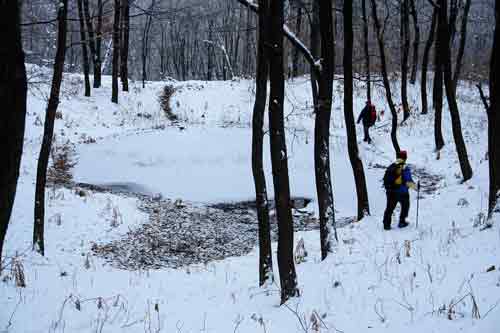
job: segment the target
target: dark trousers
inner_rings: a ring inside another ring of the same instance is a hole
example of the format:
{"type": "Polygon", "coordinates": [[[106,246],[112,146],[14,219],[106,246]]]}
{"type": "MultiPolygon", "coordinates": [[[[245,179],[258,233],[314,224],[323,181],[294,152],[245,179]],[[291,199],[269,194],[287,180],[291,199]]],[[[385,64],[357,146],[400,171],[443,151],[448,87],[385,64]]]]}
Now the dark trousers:
{"type": "Polygon", "coordinates": [[[363,141],[370,143],[371,143],[371,139],[369,133],[369,126],[368,126],[364,124],[363,123],[364,133],[364,139],[363,141]]]}
{"type": "Polygon", "coordinates": [[[409,193],[401,193],[390,191],[386,193],[387,197],[387,205],[384,214],[384,218],[383,223],[385,228],[390,227],[392,215],[397,204],[400,203],[401,207],[401,211],[399,223],[404,222],[408,215],[410,206],[409,193]]]}

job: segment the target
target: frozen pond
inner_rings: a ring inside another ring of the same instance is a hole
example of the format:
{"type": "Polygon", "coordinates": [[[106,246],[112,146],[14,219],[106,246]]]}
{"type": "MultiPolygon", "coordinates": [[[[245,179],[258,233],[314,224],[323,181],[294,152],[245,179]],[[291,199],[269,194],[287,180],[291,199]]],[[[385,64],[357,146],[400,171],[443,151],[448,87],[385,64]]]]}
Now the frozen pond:
{"type": "MultiPolygon", "coordinates": [[[[74,171],[75,181],[105,186],[131,184],[142,193],[160,193],[167,198],[206,203],[232,202],[253,199],[255,194],[251,168],[251,130],[247,128],[197,128],[181,130],[177,128],[168,128],[163,131],[133,135],[105,140],[96,144],[82,145],[78,148],[79,161],[74,171]]],[[[316,198],[312,137],[299,139],[288,134],[288,151],[291,191],[293,197],[316,198]]],[[[345,149],[345,143],[332,142],[333,167],[336,208],[346,215],[354,215],[356,207],[354,180],[345,149]]],[[[370,194],[381,192],[377,197],[384,198],[380,185],[381,170],[366,169],[370,194]]],[[[264,158],[269,195],[273,197],[269,152],[267,147],[264,158]]],[[[372,198],[372,205],[378,202],[378,198],[372,198]]],[[[264,146],[269,147],[267,135],[264,146]]]]}

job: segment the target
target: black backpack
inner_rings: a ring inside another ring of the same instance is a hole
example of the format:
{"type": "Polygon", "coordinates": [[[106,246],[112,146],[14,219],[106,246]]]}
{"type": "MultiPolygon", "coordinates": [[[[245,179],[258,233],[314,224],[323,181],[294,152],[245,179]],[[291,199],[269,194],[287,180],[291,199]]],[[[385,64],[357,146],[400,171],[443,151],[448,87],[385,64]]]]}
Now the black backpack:
{"type": "Polygon", "coordinates": [[[386,170],[383,179],[383,185],[386,190],[394,190],[398,187],[395,183],[396,179],[397,176],[396,171],[398,167],[396,163],[392,163],[386,170]]]}

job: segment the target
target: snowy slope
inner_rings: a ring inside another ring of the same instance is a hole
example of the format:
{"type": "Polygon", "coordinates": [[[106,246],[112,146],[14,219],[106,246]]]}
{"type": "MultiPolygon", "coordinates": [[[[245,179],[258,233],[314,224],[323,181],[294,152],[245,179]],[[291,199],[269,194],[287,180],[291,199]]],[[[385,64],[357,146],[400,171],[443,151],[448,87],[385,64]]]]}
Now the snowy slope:
{"type": "MultiPolygon", "coordinates": [[[[419,227],[415,227],[415,195],[412,195],[411,228],[382,232],[381,219],[386,199],[380,184],[384,166],[390,163],[393,153],[389,137],[388,110],[372,135],[375,145],[369,146],[358,140],[367,175],[372,215],[361,222],[339,230],[341,240],[334,254],[323,262],[319,262],[319,236],[317,231],[297,232],[295,239],[303,238],[309,255],[306,262],[296,266],[301,296],[280,307],[278,285],[258,289],[257,248],[247,255],[176,269],[129,271],[114,268],[92,253],[93,244],[118,239],[128,231],[148,222],[148,214],[138,209],[138,198],[89,190],[80,193],[72,189],[49,189],[47,202],[46,257],[42,258],[30,251],[35,167],[41,136],[46,87],[29,96],[26,143],[18,194],[5,248],[7,257],[24,267],[26,288],[17,287],[11,269],[4,271],[0,286],[0,332],[266,332],[348,332],[498,332],[500,318],[500,230],[498,224],[483,231],[474,224],[487,207],[486,116],[473,88],[465,85],[459,91],[463,127],[475,175],[468,183],[461,185],[457,159],[452,140],[449,116],[445,110],[443,121],[446,144],[438,161],[433,150],[433,116],[415,116],[399,131],[400,145],[409,151],[409,161],[414,167],[436,177],[436,184],[420,200],[419,227]]],[[[148,83],[146,90],[134,83],[129,93],[121,94],[119,106],[110,103],[110,82],[105,77],[103,89],[94,90],[91,98],[81,97],[81,77],[67,74],[65,81],[66,93],[60,106],[62,118],[56,122],[57,142],[69,141],[76,145],[78,163],[73,170],[75,181],[99,185],[131,183],[149,192],[199,205],[251,199],[254,194],[250,165],[251,112],[253,100],[253,83],[248,81],[214,82],[173,82],[177,89],[171,104],[180,121],[172,124],[159,108],[157,96],[166,82],[148,83]]],[[[309,84],[306,77],[287,82],[286,110],[292,195],[315,198],[312,146],[313,122],[309,84]]],[[[342,103],[342,85],[336,82],[332,125],[331,149],[337,217],[354,216],[356,211],[354,182],[347,155],[342,103]]],[[[357,86],[355,100],[356,114],[364,104],[363,88],[357,86]]],[[[378,89],[374,100],[377,107],[384,109],[384,93],[378,89]]],[[[272,195],[268,150],[265,157],[269,190],[272,195]]],[[[410,91],[410,98],[418,108],[418,86],[410,91]]]]}

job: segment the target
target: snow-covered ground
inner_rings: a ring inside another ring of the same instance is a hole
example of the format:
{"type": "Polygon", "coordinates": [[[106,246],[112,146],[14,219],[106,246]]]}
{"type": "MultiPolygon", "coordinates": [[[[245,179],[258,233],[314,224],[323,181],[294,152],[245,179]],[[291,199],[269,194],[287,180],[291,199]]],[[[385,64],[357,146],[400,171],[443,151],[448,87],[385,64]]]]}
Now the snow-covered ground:
{"type": "MultiPolygon", "coordinates": [[[[0,287],[0,332],[383,332],[498,332],[500,325],[500,228],[498,223],[483,231],[479,216],[487,209],[486,115],[472,86],[464,85],[459,87],[459,102],[465,139],[475,174],[472,180],[462,185],[447,109],[444,113],[443,125],[446,144],[438,161],[434,152],[433,117],[415,114],[399,132],[400,146],[408,151],[410,164],[436,177],[437,183],[420,201],[419,225],[416,229],[416,194],[412,194],[409,228],[384,232],[381,221],[386,199],[380,180],[393,155],[388,123],[390,118],[382,90],[375,91],[374,104],[387,112],[371,133],[375,143],[370,147],[358,139],[367,177],[372,216],[339,230],[340,241],[333,254],[322,263],[319,259],[319,236],[317,231],[296,232],[295,240],[304,239],[309,257],[296,267],[301,296],[279,307],[279,285],[258,288],[258,253],[256,248],[247,255],[174,269],[142,270],[119,270],[94,254],[92,246],[119,239],[127,232],[149,222],[148,214],[139,209],[139,198],[131,196],[65,188],[47,189],[46,258],[31,252],[35,168],[41,137],[47,87],[34,88],[29,96],[25,146],[17,197],[5,247],[7,265],[14,257],[15,267],[23,266],[26,288],[16,287],[15,270],[4,270],[0,287]]],[[[254,87],[252,81],[210,82],[150,82],[145,89],[134,83],[129,93],[120,93],[120,105],[110,103],[110,81],[104,77],[104,88],[94,90],[91,98],[82,97],[81,76],[67,74],[60,111],[63,118],[56,121],[56,143],[62,144],[68,141],[75,145],[77,163],[73,171],[75,182],[100,185],[127,184],[151,195],[200,205],[253,199],[254,193],[250,167],[251,115],[254,87]],[[180,121],[171,124],[159,106],[158,95],[166,83],[178,88],[170,105],[180,121]]],[[[293,196],[315,197],[313,159],[313,119],[309,84],[306,77],[287,82],[286,106],[291,188],[293,196]]],[[[334,94],[331,147],[337,217],[354,216],[356,211],[354,180],[348,159],[342,104],[342,85],[337,81],[334,94]]],[[[356,115],[364,105],[363,88],[357,86],[354,103],[356,115]]],[[[419,86],[411,87],[410,100],[414,106],[419,107],[419,86]]],[[[273,190],[267,148],[265,158],[269,193],[273,190]]],[[[359,139],[363,129],[357,127],[359,139]]]]}

